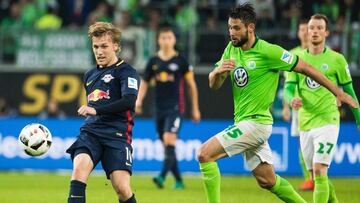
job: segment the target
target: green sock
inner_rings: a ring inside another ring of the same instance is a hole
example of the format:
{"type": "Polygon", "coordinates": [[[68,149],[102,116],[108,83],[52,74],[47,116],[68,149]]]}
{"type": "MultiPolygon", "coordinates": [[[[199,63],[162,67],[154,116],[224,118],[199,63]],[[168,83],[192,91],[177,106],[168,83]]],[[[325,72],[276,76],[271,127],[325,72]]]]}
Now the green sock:
{"type": "Polygon", "coordinates": [[[337,203],[339,202],[336,196],[335,189],[335,188],[332,182],[328,179],[329,187],[329,198],[328,202],[331,203],[337,203]]]}
{"type": "Polygon", "coordinates": [[[310,173],[306,168],[305,162],[303,156],[301,152],[301,150],[299,150],[299,156],[300,164],[304,178],[306,179],[304,180],[310,180],[311,178],[310,173]]]}
{"type": "Polygon", "coordinates": [[[325,174],[325,176],[315,176],[315,180],[314,178],[315,183],[315,187],[314,191],[313,196],[314,203],[327,203],[329,198],[329,187],[328,178],[325,174]]]}
{"type": "Polygon", "coordinates": [[[205,163],[200,163],[200,170],[203,176],[204,186],[205,186],[205,190],[207,197],[208,203],[220,203],[220,181],[221,177],[220,176],[220,172],[218,166],[216,162],[209,162],[205,163]]]}
{"type": "Polygon", "coordinates": [[[269,190],[273,193],[279,198],[285,202],[290,203],[306,203],[306,202],[294,189],[288,181],[282,178],[278,175],[276,175],[276,181],[275,185],[269,190]]]}

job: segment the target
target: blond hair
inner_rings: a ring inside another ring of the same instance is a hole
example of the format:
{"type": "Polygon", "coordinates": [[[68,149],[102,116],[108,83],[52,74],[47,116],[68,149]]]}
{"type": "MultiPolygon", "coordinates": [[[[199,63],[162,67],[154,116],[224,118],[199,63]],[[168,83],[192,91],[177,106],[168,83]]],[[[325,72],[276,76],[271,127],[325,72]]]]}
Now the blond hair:
{"type": "Polygon", "coordinates": [[[112,23],[102,22],[97,22],[89,26],[88,35],[88,36],[92,42],[92,40],[93,37],[101,37],[105,35],[110,35],[112,39],[112,42],[119,45],[119,49],[116,51],[120,51],[120,44],[121,34],[121,30],[113,25],[112,23]]]}

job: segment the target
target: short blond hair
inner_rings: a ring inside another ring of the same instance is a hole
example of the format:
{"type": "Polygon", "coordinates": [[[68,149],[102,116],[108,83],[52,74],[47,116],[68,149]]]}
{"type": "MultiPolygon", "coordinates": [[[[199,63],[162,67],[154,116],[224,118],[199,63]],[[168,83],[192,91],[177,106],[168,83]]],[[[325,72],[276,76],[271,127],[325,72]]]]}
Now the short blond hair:
{"type": "Polygon", "coordinates": [[[102,22],[97,22],[89,26],[88,35],[88,36],[92,42],[92,40],[93,37],[101,37],[105,35],[110,35],[112,39],[113,43],[115,43],[119,45],[119,50],[116,51],[119,51],[120,49],[121,31],[119,28],[115,27],[112,23],[102,22]]]}

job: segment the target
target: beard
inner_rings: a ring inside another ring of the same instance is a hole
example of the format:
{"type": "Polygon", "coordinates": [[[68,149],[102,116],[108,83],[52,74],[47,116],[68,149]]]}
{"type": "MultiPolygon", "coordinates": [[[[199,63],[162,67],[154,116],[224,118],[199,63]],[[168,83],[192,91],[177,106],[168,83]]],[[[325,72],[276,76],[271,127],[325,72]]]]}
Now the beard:
{"type": "Polygon", "coordinates": [[[246,33],[244,37],[240,37],[242,38],[236,42],[238,43],[236,43],[232,41],[232,45],[235,47],[239,47],[243,46],[247,41],[248,43],[248,31],[246,31],[246,33]]]}

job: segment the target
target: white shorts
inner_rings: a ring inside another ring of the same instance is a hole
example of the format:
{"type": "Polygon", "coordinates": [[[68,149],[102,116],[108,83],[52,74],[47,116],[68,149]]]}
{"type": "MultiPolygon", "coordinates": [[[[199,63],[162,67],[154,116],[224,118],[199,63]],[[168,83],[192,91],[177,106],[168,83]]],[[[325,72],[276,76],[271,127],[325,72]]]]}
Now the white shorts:
{"type": "Polygon", "coordinates": [[[298,137],[299,135],[299,124],[298,115],[298,111],[292,110],[291,125],[291,136],[294,137],[298,137]]]}
{"type": "Polygon", "coordinates": [[[300,141],[301,149],[304,159],[305,164],[308,170],[312,170],[314,163],[321,163],[330,166],[334,153],[338,137],[339,131],[339,126],[335,125],[328,125],[317,128],[314,128],[308,131],[300,131],[300,141]]]}
{"type": "Polygon", "coordinates": [[[240,121],[239,123],[234,125],[230,126],[216,135],[214,136],[219,140],[225,151],[229,157],[239,154],[243,153],[246,164],[248,168],[252,170],[256,168],[259,164],[265,162],[273,165],[272,153],[269,145],[267,141],[271,134],[272,129],[272,125],[266,125],[257,123],[253,121],[240,121]]]}

